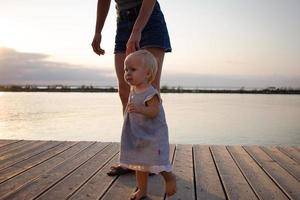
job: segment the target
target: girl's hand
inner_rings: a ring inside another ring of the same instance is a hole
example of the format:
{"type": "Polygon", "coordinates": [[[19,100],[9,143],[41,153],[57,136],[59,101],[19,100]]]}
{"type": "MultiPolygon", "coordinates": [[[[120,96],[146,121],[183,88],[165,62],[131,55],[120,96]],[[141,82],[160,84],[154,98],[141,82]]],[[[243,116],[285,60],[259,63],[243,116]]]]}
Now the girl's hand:
{"type": "Polygon", "coordinates": [[[101,39],[102,38],[101,33],[95,33],[95,35],[93,41],[91,45],[93,47],[93,51],[100,56],[100,55],[104,55],[105,51],[100,47],[101,39]]]}
{"type": "Polygon", "coordinates": [[[141,32],[139,31],[133,31],[131,34],[129,39],[126,45],[126,56],[135,51],[139,50],[140,48],[139,44],[141,39],[141,32]]]}
{"type": "Polygon", "coordinates": [[[136,105],[132,102],[129,102],[127,108],[127,112],[130,113],[134,112],[138,113],[141,112],[141,107],[136,105]]]}

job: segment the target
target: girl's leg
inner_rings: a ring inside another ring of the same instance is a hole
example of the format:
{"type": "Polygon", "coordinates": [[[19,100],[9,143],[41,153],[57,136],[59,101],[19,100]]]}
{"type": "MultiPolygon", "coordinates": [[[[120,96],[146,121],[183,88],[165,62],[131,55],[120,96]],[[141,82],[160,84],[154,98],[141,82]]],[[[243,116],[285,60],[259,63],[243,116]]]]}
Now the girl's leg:
{"type": "Polygon", "coordinates": [[[176,179],[175,175],[171,172],[165,172],[165,171],[160,173],[163,177],[165,181],[165,191],[167,195],[167,196],[171,196],[175,194],[176,192],[176,179]]]}
{"type": "Polygon", "coordinates": [[[162,69],[164,59],[164,55],[165,55],[164,49],[160,48],[144,48],[153,54],[156,58],[158,63],[158,68],[157,73],[155,79],[152,84],[154,88],[156,88],[159,92],[160,90],[160,81],[162,69]]]}
{"type": "Polygon", "coordinates": [[[148,178],[149,172],[136,171],[136,178],[137,186],[138,190],[132,194],[131,198],[129,199],[133,199],[138,200],[142,198],[142,197],[146,197],[147,195],[148,178]]]}
{"type": "Polygon", "coordinates": [[[117,53],[119,54],[115,54],[115,70],[117,75],[118,83],[118,90],[120,98],[122,103],[123,113],[124,113],[128,100],[129,93],[130,89],[129,85],[125,82],[124,77],[124,61],[126,57],[125,53],[117,53]]]}

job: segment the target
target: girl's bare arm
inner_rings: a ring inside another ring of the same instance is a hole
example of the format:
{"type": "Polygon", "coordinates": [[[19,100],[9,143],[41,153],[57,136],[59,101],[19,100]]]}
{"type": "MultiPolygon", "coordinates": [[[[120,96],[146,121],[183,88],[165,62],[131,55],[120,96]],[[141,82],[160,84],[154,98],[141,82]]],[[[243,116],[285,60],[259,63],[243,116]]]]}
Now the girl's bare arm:
{"type": "Polygon", "coordinates": [[[150,100],[146,102],[148,104],[145,106],[137,106],[135,105],[131,102],[129,103],[127,108],[129,113],[132,112],[136,112],[144,115],[150,118],[152,118],[156,117],[159,113],[160,109],[159,108],[160,103],[158,98],[159,97],[155,96],[154,97],[150,99],[150,100]]]}

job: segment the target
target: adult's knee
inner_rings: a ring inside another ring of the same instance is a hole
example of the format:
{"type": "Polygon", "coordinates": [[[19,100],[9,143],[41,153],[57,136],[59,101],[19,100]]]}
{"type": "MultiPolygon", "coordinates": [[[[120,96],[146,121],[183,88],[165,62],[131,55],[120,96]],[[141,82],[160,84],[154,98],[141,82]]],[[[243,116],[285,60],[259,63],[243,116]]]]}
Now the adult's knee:
{"type": "Polygon", "coordinates": [[[120,98],[121,98],[122,102],[126,102],[128,99],[130,88],[128,85],[119,84],[119,90],[118,90],[120,98]]]}

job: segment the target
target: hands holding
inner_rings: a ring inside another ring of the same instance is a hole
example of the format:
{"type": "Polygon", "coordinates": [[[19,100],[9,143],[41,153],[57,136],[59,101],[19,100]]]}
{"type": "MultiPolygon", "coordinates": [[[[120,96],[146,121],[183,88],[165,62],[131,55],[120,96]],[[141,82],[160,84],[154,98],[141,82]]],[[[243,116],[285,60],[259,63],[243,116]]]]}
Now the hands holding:
{"type": "Polygon", "coordinates": [[[141,39],[141,32],[139,31],[132,31],[131,35],[130,36],[126,45],[126,56],[135,51],[139,50],[140,48],[139,44],[141,39]]]}

